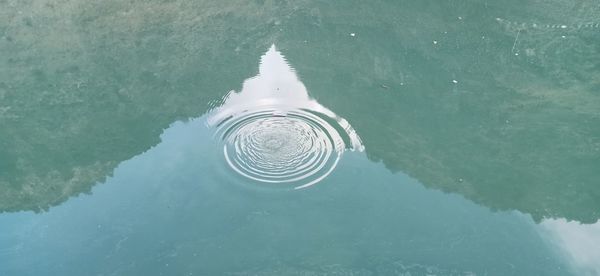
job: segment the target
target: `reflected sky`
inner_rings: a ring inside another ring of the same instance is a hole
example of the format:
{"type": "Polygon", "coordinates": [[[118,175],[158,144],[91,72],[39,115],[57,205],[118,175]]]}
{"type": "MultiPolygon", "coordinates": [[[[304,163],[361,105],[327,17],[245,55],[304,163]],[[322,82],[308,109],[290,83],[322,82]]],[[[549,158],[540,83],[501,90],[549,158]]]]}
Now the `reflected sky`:
{"type": "Polygon", "coordinates": [[[223,153],[228,165],[237,173],[258,182],[276,184],[288,184],[296,190],[314,185],[329,175],[335,168],[344,150],[363,151],[364,147],[359,137],[347,121],[309,97],[308,91],[280,52],[273,46],[261,57],[258,75],[245,81],[240,92],[231,91],[225,96],[222,104],[212,110],[208,116],[207,123],[210,127],[216,128],[216,135],[223,143],[223,153]]]}
{"type": "Polygon", "coordinates": [[[95,187],[92,194],[79,196],[43,214],[16,213],[0,216],[1,233],[0,242],[2,266],[0,272],[9,275],[37,275],[45,273],[60,275],[130,274],[169,275],[236,273],[243,275],[265,275],[303,273],[380,273],[384,274],[411,273],[433,273],[441,275],[469,275],[478,274],[506,275],[517,271],[529,274],[564,275],[568,273],[565,259],[554,253],[535,230],[537,226],[528,216],[515,212],[493,212],[461,197],[427,189],[413,179],[401,173],[393,174],[380,164],[372,163],[360,152],[347,152],[334,172],[319,185],[295,192],[251,190],[239,186],[239,178],[224,176],[227,171],[218,161],[223,153],[211,145],[214,137],[202,118],[175,123],[161,135],[161,143],[145,153],[120,164],[107,182],[95,187]]]}
{"type": "Polygon", "coordinates": [[[582,275],[600,275],[600,247],[600,222],[593,224],[583,224],[573,221],[567,221],[564,219],[548,219],[541,222],[538,227],[543,235],[557,248],[573,268],[575,274],[582,275]]]}

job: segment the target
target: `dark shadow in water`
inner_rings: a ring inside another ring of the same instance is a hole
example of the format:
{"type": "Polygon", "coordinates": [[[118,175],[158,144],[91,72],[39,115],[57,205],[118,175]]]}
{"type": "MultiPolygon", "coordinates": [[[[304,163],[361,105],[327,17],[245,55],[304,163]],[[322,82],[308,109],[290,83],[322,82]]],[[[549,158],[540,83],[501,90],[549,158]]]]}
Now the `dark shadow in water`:
{"type": "Polygon", "coordinates": [[[89,189],[109,175],[117,164],[143,152],[159,142],[159,134],[174,120],[196,117],[206,112],[222,95],[256,72],[256,60],[274,40],[297,70],[312,97],[349,121],[362,139],[370,160],[381,161],[392,171],[404,171],[428,187],[458,194],[493,209],[512,209],[531,214],[537,221],[544,217],[559,217],[590,223],[600,218],[600,169],[600,98],[596,91],[600,90],[600,30],[593,27],[571,28],[537,28],[533,24],[578,26],[581,22],[596,20],[600,11],[593,1],[572,4],[555,1],[524,5],[517,0],[500,4],[471,2],[451,3],[401,1],[359,2],[336,4],[255,2],[232,4],[190,1],[123,3],[116,1],[83,3],[75,2],[36,7],[26,2],[0,5],[7,12],[0,14],[0,37],[0,163],[0,211],[44,210],[89,189]]]}

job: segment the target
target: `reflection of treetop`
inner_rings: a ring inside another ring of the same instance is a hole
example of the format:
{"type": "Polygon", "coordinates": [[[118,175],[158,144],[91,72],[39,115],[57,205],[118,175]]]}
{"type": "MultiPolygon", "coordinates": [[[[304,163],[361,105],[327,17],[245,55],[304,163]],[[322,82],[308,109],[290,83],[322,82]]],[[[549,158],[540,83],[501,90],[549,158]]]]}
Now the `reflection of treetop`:
{"type": "Polygon", "coordinates": [[[230,6],[220,2],[173,1],[159,4],[129,3],[113,1],[56,7],[54,13],[19,2],[0,15],[4,40],[0,40],[0,56],[9,57],[0,68],[0,211],[37,210],[57,204],[103,180],[117,164],[157,144],[160,132],[174,120],[201,115],[210,103],[256,72],[256,58],[275,40],[297,71],[309,91],[322,104],[348,120],[361,136],[369,158],[383,161],[390,170],[406,172],[429,187],[456,193],[494,209],[523,211],[536,217],[563,217],[589,223],[600,218],[600,169],[600,98],[595,92],[600,85],[600,69],[594,62],[600,59],[600,37],[588,31],[571,31],[567,40],[555,32],[520,32],[516,45],[514,30],[496,22],[496,16],[517,22],[544,17],[543,21],[564,22],[573,17],[583,21],[600,12],[592,0],[573,4],[556,0],[533,4],[473,4],[455,5],[440,3],[436,9],[424,4],[385,3],[376,5],[359,1],[349,4],[313,6],[309,1],[277,6],[267,2],[230,6]],[[23,20],[30,10],[33,20],[27,25],[23,20]],[[461,14],[461,19],[448,19],[447,13],[461,14]],[[522,54],[510,53],[513,47],[522,54]],[[488,15],[493,8],[498,14],[488,15]]]}
{"type": "Polygon", "coordinates": [[[103,3],[58,3],[50,8],[17,1],[10,5],[1,5],[8,10],[0,14],[0,26],[11,26],[0,30],[0,47],[0,56],[11,58],[0,66],[0,204],[0,211],[39,210],[61,203],[70,196],[89,191],[94,184],[109,175],[118,163],[140,153],[158,143],[161,131],[175,120],[197,116],[204,112],[209,102],[231,88],[231,83],[240,83],[255,67],[256,59],[268,44],[257,46],[261,50],[253,50],[243,42],[253,30],[247,26],[260,30],[266,27],[262,15],[271,11],[254,5],[238,11],[241,5],[206,8],[207,4],[198,2],[138,3],[125,3],[118,1],[107,1],[103,3]],[[244,22],[242,30],[230,27],[232,18],[222,16],[233,12],[244,22]],[[24,17],[33,17],[33,27],[21,24],[24,17]],[[235,55],[235,47],[244,47],[246,55],[235,55]],[[193,6],[182,10],[190,13],[181,13],[179,4],[193,6]],[[229,33],[220,31],[229,27],[229,33]]]}

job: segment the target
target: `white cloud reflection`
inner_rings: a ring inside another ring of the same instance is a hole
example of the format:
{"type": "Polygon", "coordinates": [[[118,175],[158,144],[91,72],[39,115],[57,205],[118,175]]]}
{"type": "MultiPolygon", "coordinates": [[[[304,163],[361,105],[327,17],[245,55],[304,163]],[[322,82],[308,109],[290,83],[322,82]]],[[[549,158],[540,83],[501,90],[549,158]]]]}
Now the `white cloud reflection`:
{"type": "MultiPolygon", "coordinates": [[[[223,144],[224,157],[230,167],[239,174],[253,180],[264,183],[281,183],[298,189],[313,185],[327,177],[335,168],[344,150],[362,151],[364,147],[358,135],[348,122],[310,97],[305,85],[300,81],[296,73],[274,45],[261,57],[258,75],[244,81],[241,92],[231,91],[225,96],[224,101],[210,112],[207,121],[208,125],[215,128],[223,144]]],[[[282,187],[286,185],[276,185],[282,187]]]]}
{"type": "Polygon", "coordinates": [[[572,266],[573,272],[577,275],[600,275],[600,222],[593,224],[583,224],[573,221],[567,221],[564,219],[544,219],[539,226],[544,235],[567,259],[572,266]]]}

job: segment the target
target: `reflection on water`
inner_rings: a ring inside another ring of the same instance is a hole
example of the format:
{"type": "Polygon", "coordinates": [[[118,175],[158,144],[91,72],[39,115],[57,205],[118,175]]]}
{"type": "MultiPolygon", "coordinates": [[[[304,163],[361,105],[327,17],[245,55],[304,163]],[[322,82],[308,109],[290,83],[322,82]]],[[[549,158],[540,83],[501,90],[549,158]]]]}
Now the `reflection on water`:
{"type": "MultiPolygon", "coordinates": [[[[370,160],[383,162],[391,171],[408,173],[428,187],[462,195],[494,210],[518,210],[532,215],[538,222],[545,218],[565,218],[593,224],[600,216],[600,191],[598,187],[600,155],[599,71],[600,45],[597,27],[579,27],[577,23],[598,22],[600,8],[594,0],[571,2],[556,0],[527,2],[517,1],[488,2],[478,1],[436,3],[435,8],[425,2],[387,1],[378,4],[354,0],[333,5],[310,1],[296,2],[251,1],[221,2],[179,0],[169,1],[117,1],[87,2],[64,0],[47,6],[28,1],[0,1],[0,43],[0,199],[0,211],[45,210],[87,191],[105,179],[119,163],[142,153],[158,143],[160,133],[175,120],[200,116],[210,108],[209,104],[242,82],[256,69],[256,59],[275,41],[319,103],[352,123],[370,160]],[[568,28],[532,28],[533,24],[566,24],[568,28]]],[[[265,148],[298,151],[303,149],[286,147],[264,134],[265,148]]],[[[322,139],[324,149],[331,143],[322,139]]]]}
{"type": "Polygon", "coordinates": [[[280,266],[297,274],[431,274],[532,275],[566,275],[560,260],[569,259],[575,275],[597,274],[600,197],[600,94],[598,0],[566,1],[436,1],[339,1],[334,4],[316,1],[117,1],[34,1],[0,0],[0,211],[51,210],[38,214],[19,212],[0,215],[0,274],[5,275],[86,275],[93,271],[110,275],[183,275],[191,271],[218,276],[225,268],[240,274],[280,274],[280,266]],[[301,187],[321,180],[321,184],[289,194],[237,189],[238,182],[265,187],[301,187]],[[256,60],[274,41],[301,77],[303,84],[274,48],[265,55],[258,76],[243,82],[256,68],[256,60]],[[232,88],[236,88],[209,115],[210,131],[201,119],[170,124],[174,121],[198,117],[214,106],[208,105],[232,88]],[[364,153],[345,150],[360,149],[365,145],[364,153]]]}
{"type": "Polygon", "coordinates": [[[322,180],[334,170],[342,154],[345,149],[362,151],[364,148],[359,137],[347,121],[337,116],[331,111],[309,97],[308,91],[279,51],[273,46],[262,56],[258,75],[245,81],[240,92],[231,91],[225,98],[223,104],[218,107],[209,115],[208,125],[217,128],[217,133],[223,144],[223,153],[228,165],[239,174],[259,182],[288,184],[296,189],[310,186],[322,180]]]}
{"type": "Polygon", "coordinates": [[[546,219],[539,224],[540,232],[553,244],[558,248],[562,253],[572,266],[575,274],[580,275],[600,275],[600,222],[593,224],[586,225],[573,221],[567,221],[564,219],[546,219]]]}
{"type": "Polygon", "coordinates": [[[346,152],[334,172],[319,185],[293,192],[276,192],[249,190],[233,184],[251,179],[231,179],[218,173],[223,152],[213,146],[213,132],[205,126],[205,117],[172,124],[161,136],[161,142],[150,150],[120,164],[106,183],[94,187],[93,194],[80,196],[41,214],[24,212],[0,215],[0,275],[58,275],[65,276],[98,275],[349,275],[566,275],[563,257],[553,253],[534,230],[536,226],[530,218],[516,212],[493,212],[456,195],[450,195],[425,187],[403,173],[392,173],[381,164],[371,162],[363,152],[346,152]]]}

